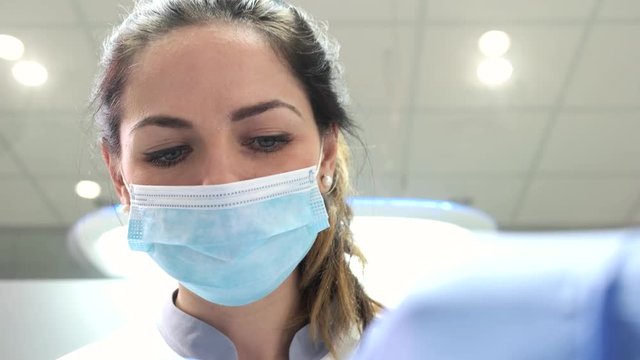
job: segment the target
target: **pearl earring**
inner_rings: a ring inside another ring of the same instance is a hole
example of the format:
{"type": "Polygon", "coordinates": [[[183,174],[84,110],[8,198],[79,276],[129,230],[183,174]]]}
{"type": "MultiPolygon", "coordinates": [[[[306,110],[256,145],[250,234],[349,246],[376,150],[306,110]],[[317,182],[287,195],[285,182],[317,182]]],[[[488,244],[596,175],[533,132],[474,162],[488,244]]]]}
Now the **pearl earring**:
{"type": "Polygon", "coordinates": [[[321,181],[324,187],[327,188],[331,188],[331,187],[333,184],[333,180],[331,176],[327,175],[324,175],[321,177],[321,181]]]}

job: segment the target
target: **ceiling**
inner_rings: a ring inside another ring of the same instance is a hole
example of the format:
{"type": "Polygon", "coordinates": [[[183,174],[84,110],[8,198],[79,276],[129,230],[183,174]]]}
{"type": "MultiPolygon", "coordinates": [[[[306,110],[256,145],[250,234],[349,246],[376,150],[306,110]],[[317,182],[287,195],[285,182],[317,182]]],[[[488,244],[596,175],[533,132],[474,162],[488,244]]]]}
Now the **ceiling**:
{"type": "MultiPolygon", "coordinates": [[[[330,31],[340,42],[353,104],[351,109],[362,128],[370,163],[362,161],[363,148],[353,149],[357,156],[355,185],[360,195],[432,198],[468,203],[491,214],[504,229],[547,229],[640,225],[640,6],[638,0],[309,0],[295,0],[317,18],[328,21],[330,31]],[[495,28],[510,33],[513,45],[507,56],[515,66],[512,80],[501,87],[489,88],[480,84],[474,74],[481,57],[476,44],[479,35],[495,28]]],[[[24,88],[11,78],[11,62],[0,60],[0,201],[0,227],[65,227],[101,204],[116,200],[98,153],[85,106],[103,38],[122,12],[119,4],[129,7],[132,1],[78,0],[1,0],[0,5],[0,32],[17,36],[26,44],[25,58],[40,61],[49,68],[49,81],[41,88],[24,88]],[[85,179],[96,180],[105,190],[99,202],[78,198],[74,192],[75,182],[85,179]]]]}

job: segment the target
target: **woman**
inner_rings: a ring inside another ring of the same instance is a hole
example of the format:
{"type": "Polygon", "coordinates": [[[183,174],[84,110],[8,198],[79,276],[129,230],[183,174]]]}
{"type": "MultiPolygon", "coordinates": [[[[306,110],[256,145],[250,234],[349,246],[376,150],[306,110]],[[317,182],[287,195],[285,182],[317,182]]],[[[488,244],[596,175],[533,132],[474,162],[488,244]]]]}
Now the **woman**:
{"type": "MultiPolygon", "coordinates": [[[[363,257],[352,241],[349,226],[352,214],[344,199],[348,189],[347,151],[342,132],[352,133],[354,125],[345,110],[346,98],[337,61],[337,48],[302,11],[279,0],[170,0],[140,2],[107,41],[94,97],[103,155],[121,202],[130,207],[129,244],[135,250],[145,251],[180,284],[163,314],[158,327],[162,339],[176,356],[203,359],[296,359],[345,358],[351,352],[359,336],[378,311],[380,305],[368,297],[349,269],[348,259],[363,257]]],[[[123,349],[123,356],[131,355],[130,349],[123,349]]]]}

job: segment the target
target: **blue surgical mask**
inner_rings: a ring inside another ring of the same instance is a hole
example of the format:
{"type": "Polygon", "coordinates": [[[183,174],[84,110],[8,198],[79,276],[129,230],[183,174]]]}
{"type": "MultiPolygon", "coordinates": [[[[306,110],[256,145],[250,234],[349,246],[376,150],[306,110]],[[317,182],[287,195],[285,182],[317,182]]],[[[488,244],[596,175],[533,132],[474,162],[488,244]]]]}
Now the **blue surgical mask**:
{"type": "Polygon", "coordinates": [[[128,229],[128,239],[131,249],[146,252],[170,275],[191,291],[210,302],[227,306],[240,306],[254,302],[273,292],[294,270],[311,248],[319,232],[329,227],[328,216],[316,179],[316,166],[285,173],[243,181],[219,185],[191,186],[163,186],[129,185],[131,205],[128,229]]]}

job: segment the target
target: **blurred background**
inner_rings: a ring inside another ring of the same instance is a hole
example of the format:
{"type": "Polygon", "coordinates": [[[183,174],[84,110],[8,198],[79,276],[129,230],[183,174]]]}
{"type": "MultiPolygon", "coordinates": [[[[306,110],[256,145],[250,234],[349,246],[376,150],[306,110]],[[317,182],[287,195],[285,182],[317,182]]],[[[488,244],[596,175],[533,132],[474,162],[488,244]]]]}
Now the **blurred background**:
{"type": "MultiPolygon", "coordinates": [[[[352,99],[352,113],[361,126],[365,149],[355,142],[354,184],[359,196],[433,200],[439,209],[459,209],[479,215],[487,225],[510,233],[634,228],[640,225],[640,1],[634,0],[295,0],[318,19],[328,21],[329,31],[342,45],[341,54],[352,99]]],[[[87,103],[103,40],[133,1],[105,0],[0,0],[0,35],[0,52],[0,277],[6,285],[0,297],[19,288],[34,310],[47,299],[23,289],[19,279],[42,285],[43,279],[106,278],[106,273],[83,259],[70,242],[81,218],[117,202],[97,148],[87,103]]],[[[14,349],[11,358],[39,358],[26,350],[14,349]]],[[[63,350],[53,341],[44,347],[59,356],[63,350]]],[[[32,313],[33,325],[42,317],[58,316],[32,313]]],[[[10,309],[14,301],[0,300],[0,306],[10,309]]],[[[76,346],[89,341],[80,334],[76,346]]],[[[18,312],[14,324],[25,320],[18,312]]],[[[70,314],[78,309],[67,303],[70,314]]]]}

